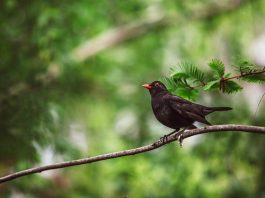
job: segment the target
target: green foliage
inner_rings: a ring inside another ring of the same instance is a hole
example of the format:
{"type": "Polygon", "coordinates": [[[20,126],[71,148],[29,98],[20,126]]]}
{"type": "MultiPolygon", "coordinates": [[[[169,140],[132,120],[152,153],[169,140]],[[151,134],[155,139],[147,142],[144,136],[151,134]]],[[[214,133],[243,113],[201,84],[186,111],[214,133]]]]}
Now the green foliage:
{"type": "Polygon", "coordinates": [[[197,68],[197,67],[192,64],[188,63],[180,63],[177,68],[172,68],[170,78],[164,78],[164,80],[167,84],[169,88],[169,90],[176,94],[181,96],[184,98],[188,99],[192,99],[197,98],[198,94],[199,94],[198,90],[197,90],[193,88],[199,85],[204,84],[205,78],[205,77],[204,73],[197,68]]]}
{"type": "Polygon", "coordinates": [[[193,99],[198,97],[199,93],[199,91],[195,89],[189,89],[180,87],[173,91],[174,94],[181,96],[184,98],[191,100],[193,100],[193,99]]]}
{"type": "Polygon", "coordinates": [[[240,85],[233,81],[229,80],[230,81],[225,81],[222,83],[221,84],[221,88],[224,93],[228,93],[228,94],[237,92],[243,89],[242,88],[240,85]]]}
{"type": "Polygon", "coordinates": [[[220,86],[220,80],[215,80],[211,81],[207,82],[207,84],[202,88],[206,91],[210,90],[208,91],[210,91],[218,89],[220,86]]]}
{"type": "Polygon", "coordinates": [[[225,72],[225,70],[224,63],[218,59],[212,59],[212,61],[208,63],[208,66],[212,69],[212,73],[213,72],[215,76],[219,77],[223,77],[223,76],[225,72]]]}
{"type": "Polygon", "coordinates": [[[243,76],[242,79],[243,80],[248,82],[257,83],[265,83],[265,75],[263,74],[254,74],[252,75],[243,76]]]}
{"type": "MultiPolygon", "coordinates": [[[[197,67],[190,63],[180,63],[178,67],[180,68],[180,72],[184,72],[182,73],[186,74],[186,78],[183,79],[188,80],[190,80],[194,82],[194,83],[198,82],[203,83],[204,79],[205,81],[204,73],[197,68],[197,67]]],[[[175,78],[174,74],[173,77],[174,78],[175,78]]]]}
{"type": "Polygon", "coordinates": [[[256,66],[255,64],[251,63],[248,61],[239,61],[238,64],[237,64],[234,66],[236,71],[240,73],[242,77],[240,78],[243,80],[248,82],[257,83],[265,83],[265,74],[264,76],[265,70],[265,65],[264,67],[256,66]]]}
{"type": "Polygon", "coordinates": [[[243,74],[251,72],[253,70],[258,69],[258,68],[255,64],[248,62],[250,61],[243,60],[239,60],[234,66],[237,72],[240,72],[238,73],[243,74]]]}
{"type": "Polygon", "coordinates": [[[217,59],[213,59],[208,65],[211,69],[208,74],[209,78],[206,78],[204,73],[195,66],[187,63],[178,65],[177,67],[171,70],[170,78],[167,78],[166,80],[170,90],[182,97],[190,99],[195,99],[198,95],[198,90],[196,89],[202,88],[206,91],[213,91],[218,89],[224,93],[234,93],[242,90],[242,87],[231,79],[240,79],[244,81],[256,83],[265,83],[265,67],[259,67],[252,63],[245,61],[242,62],[235,67],[238,73],[233,76],[229,73],[225,73],[225,65],[221,60],[217,59]]]}

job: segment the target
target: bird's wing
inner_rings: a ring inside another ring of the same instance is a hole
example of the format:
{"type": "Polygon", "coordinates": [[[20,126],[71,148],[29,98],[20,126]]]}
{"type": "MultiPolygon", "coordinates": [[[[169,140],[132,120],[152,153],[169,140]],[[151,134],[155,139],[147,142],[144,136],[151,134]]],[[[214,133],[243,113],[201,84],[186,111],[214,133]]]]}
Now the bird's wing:
{"type": "Polygon", "coordinates": [[[189,101],[176,96],[172,96],[168,98],[168,102],[169,102],[171,108],[177,113],[184,118],[190,120],[192,120],[211,125],[205,118],[203,114],[203,106],[193,103],[189,101]]]}

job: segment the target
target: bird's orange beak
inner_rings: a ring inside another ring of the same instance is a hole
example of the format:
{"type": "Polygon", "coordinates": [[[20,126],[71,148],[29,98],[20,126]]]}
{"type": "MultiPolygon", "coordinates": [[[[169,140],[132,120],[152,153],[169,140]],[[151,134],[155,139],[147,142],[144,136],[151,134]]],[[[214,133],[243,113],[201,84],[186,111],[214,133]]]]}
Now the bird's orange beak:
{"type": "Polygon", "coordinates": [[[148,84],[146,84],[142,85],[142,86],[147,89],[151,89],[152,87],[152,86],[148,84]]]}

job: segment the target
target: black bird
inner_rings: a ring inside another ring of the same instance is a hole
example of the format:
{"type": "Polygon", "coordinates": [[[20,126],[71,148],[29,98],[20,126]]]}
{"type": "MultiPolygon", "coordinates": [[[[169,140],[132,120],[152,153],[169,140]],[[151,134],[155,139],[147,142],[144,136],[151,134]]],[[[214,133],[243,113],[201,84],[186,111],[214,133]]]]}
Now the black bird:
{"type": "Polygon", "coordinates": [[[229,107],[208,107],[194,103],[177,96],[171,94],[163,83],[159,81],[155,81],[150,84],[143,85],[143,87],[148,89],[151,95],[151,102],[153,111],[155,116],[159,122],[166,126],[176,130],[173,132],[179,131],[180,128],[186,129],[190,129],[197,128],[192,124],[196,121],[208,125],[212,125],[206,120],[205,116],[213,112],[218,111],[227,111],[233,109],[229,107]]]}

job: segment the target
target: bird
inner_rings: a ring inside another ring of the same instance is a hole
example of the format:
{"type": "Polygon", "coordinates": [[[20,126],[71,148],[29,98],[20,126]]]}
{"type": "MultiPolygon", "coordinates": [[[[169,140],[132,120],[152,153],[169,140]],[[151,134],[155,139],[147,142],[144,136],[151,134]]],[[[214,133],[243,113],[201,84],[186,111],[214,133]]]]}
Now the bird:
{"type": "Polygon", "coordinates": [[[209,107],[194,103],[178,96],[171,94],[163,83],[159,81],[154,81],[153,83],[141,85],[145,88],[149,90],[151,97],[151,104],[153,112],[157,120],[164,125],[175,130],[171,133],[167,135],[169,135],[182,129],[184,131],[187,129],[191,129],[198,128],[194,124],[194,122],[199,122],[208,125],[212,124],[204,117],[213,112],[220,111],[228,111],[233,109],[230,107],[209,107]]]}

